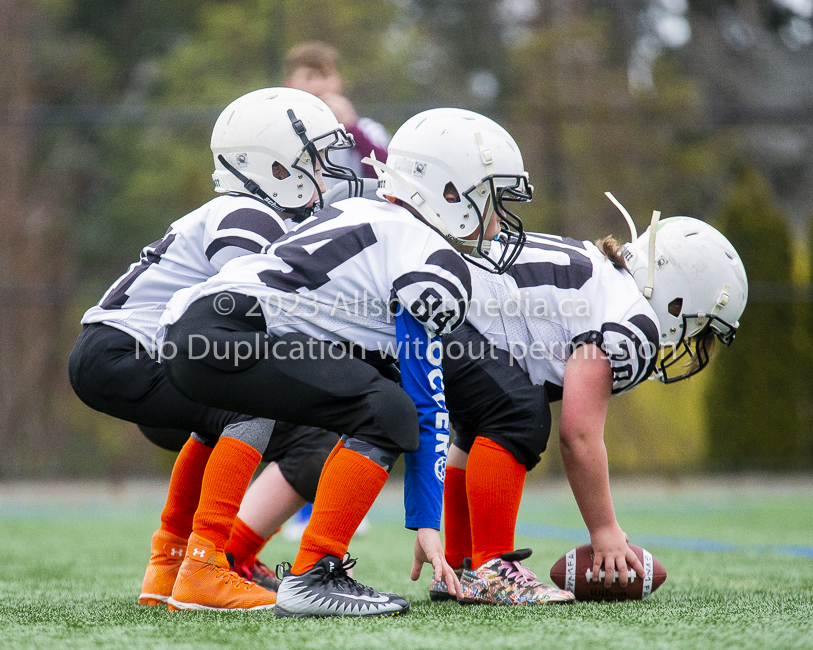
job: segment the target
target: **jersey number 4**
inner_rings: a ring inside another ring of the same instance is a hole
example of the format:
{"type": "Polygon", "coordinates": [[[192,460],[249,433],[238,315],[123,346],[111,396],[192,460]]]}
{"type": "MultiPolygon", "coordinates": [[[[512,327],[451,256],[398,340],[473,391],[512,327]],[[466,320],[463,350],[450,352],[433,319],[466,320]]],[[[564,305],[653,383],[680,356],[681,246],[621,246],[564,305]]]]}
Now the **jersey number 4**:
{"type": "Polygon", "coordinates": [[[102,309],[121,309],[129,298],[126,293],[139,276],[145,272],[151,265],[159,262],[176,237],[175,233],[168,234],[162,239],[151,244],[142,251],[140,263],[136,266],[109,292],[100,305],[102,309]]]}
{"type": "Polygon", "coordinates": [[[365,223],[358,225],[338,228],[299,238],[291,242],[280,245],[272,252],[291,267],[291,271],[268,270],[258,273],[258,278],[269,287],[288,292],[294,292],[300,289],[315,290],[327,283],[330,279],[328,273],[378,241],[370,224],[365,223]],[[324,241],[323,245],[310,252],[304,247],[324,241]]]}

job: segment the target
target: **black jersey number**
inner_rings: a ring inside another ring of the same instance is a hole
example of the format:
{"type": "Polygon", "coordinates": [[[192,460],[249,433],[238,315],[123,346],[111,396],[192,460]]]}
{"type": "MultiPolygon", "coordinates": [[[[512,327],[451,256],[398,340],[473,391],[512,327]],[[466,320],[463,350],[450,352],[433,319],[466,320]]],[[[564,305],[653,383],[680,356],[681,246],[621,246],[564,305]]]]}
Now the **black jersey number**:
{"type": "Polygon", "coordinates": [[[633,367],[631,363],[623,364],[618,362],[628,361],[632,359],[627,340],[623,340],[618,343],[619,353],[615,354],[607,354],[611,362],[612,378],[613,384],[619,381],[625,381],[631,379],[633,375],[633,367]]]}
{"type": "Polygon", "coordinates": [[[157,264],[175,239],[175,233],[168,234],[163,239],[152,243],[142,251],[139,265],[124,277],[105,298],[100,305],[102,309],[121,309],[129,298],[127,292],[138,277],[142,274],[153,264],[157,264]]]}
{"type": "Polygon", "coordinates": [[[268,270],[258,273],[258,277],[269,287],[288,292],[294,292],[300,289],[315,290],[330,281],[329,272],[377,242],[373,229],[369,223],[329,230],[316,234],[299,238],[294,241],[278,246],[273,253],[291,267],[291,271],[268,270]],[[306,250],[305,246],[325,241],[327,242],[312,252],[306,250]]]}
{"type": "Polygon", "coordinates": [[[565,238],[561,240],[545,238],[545,242],[529,237],[525,245],[528,248],[534,248],[565,253],[570,258],[570,262],[567,266],[550,262],[539,262],[515,263],[506,272],[516,280],[519,289],[546,285],[554,286],[560,289],[580,289],[593,275],[593,266],[589,257],[573,248],[585,249],[583,242],[569,238],[565,238]]]}
{"type": "Polygon", "coordinates": [[[443,332],[448,323],[458,312],[454,310],[448,310],[442,311],[437,308],[443,304],[443,298],[440,293],[433,288],[427,287],[410,308],[410,312],[417,320],[425,325],[431,321],[434,325],[435,332],[443,332]]]}

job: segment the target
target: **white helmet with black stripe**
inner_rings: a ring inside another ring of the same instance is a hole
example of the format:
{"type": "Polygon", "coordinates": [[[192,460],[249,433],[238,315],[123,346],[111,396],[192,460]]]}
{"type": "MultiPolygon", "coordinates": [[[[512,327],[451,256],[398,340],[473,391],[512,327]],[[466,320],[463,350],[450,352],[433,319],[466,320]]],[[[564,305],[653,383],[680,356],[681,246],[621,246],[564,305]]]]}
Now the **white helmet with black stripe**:
{"type": "Polygon", "coordinates": [[[377,169],[380,184],[379,195],[399,199],[417,211],[426,222],[445,237],[473,263],[492,272],[502,273],[512,264],[524,244],[525,238],[521,220],[507,208],[506,201],[525,202],[532,200],[532,190],[519,148],[509,133],[493,120],[472,111],[454,108],[439,108],[422,112],[407,120],[397,131],[390,142],[386,164],[370,158],[363,160],[377,169]],[[497,261],[489,257],[490,241],[483,238],[494,215],[499,219],[505,244],[497,261]]]}
{"type": "Polygon", "coordinates": [[[622,250],[628,268],[658,317],[661,331],[661,356],[658,362],[659,379],[666,384],[683,379],[703,369],[709,360],[708,342],[714,337],[727,347],[733,340],[748,298],[748,282],[742,261],[731,243],[716,229],[701,220],[682,216],[658,220],[656,216],[648,229],[622,250]]]}
{"type": "Polygon", "coordinates": [[[322,191],[316,178],[316,171],[321,168],[323,175],[354,183],[358,180],[352,169],[333,164],[330,159],[331,151],[353,147],[353,141],[327,105],[320,99],[306,92],[289,88],[264,88],[241,96],[226,107],[216,121],[211,138],[211,148],[214,156],[215,170],[212,176],[216,192],[247,192],[257,196],[276,209],[290,212],[301,218],[312,214],[315,192],[318,206],[322,206],[322,191]]]}

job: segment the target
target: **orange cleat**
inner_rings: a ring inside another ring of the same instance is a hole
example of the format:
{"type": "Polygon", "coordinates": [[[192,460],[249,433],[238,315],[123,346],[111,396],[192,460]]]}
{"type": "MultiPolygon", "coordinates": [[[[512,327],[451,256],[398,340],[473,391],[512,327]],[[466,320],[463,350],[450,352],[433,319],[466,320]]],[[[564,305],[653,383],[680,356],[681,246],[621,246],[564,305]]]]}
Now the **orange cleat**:
{"type": "Polygon", "coordinates": [[[178,573],[171,595],[167,602],[170,610],[244,610],[273,609],[276,602],[276,594],[261,587],[231,571],[225,553],[218,551],[211,542],[193,533],[190,537],[183,562],[178,573]]]}
{"type": "Polygon", "coordinates": [[[166,603],[171,595],[174,584],[186,550],[187,540],[160,529],[153,534],[151,544],[151,555],[142,585],[142,592],[139,597],[139,604],[153,606],[166,603]]]}

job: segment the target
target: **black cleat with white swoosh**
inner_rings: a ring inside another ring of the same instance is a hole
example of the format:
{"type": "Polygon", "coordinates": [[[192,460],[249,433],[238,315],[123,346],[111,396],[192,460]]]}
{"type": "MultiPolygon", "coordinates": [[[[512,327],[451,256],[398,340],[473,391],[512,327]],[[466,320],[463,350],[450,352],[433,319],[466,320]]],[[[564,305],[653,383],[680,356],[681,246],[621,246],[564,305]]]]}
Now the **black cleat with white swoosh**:
{"type": "Polygon", "coordinates": [[[347,575],[347,570],[355,565],[356,559],[350,559],[344,562],[337,557],[328,555],[319,560],[312,569],[300,575],[291,574],[291,565],[287,563],[280,564],[277,568],[278,577],[282,572],[282,581],[278,589],[275,610],[275,616],[296,618],[339,616],[372,617],[393,616],[405,613],[409,610],[409,602],[394,594],[379,592],[356,581],[347,575]]]}

